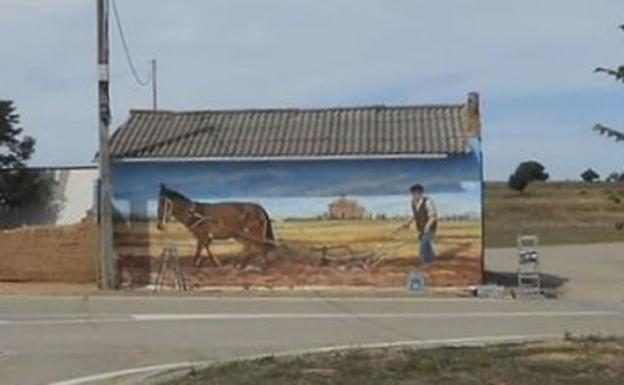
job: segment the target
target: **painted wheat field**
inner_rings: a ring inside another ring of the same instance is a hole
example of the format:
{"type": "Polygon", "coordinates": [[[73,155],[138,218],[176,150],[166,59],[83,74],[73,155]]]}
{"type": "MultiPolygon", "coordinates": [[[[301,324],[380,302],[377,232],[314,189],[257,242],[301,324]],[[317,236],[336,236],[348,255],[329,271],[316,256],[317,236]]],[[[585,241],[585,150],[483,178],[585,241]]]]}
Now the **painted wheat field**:
{"type": "MultiPolygon", "coordinates": [[[[398,287],[405,285],[406,276],[412,268],[417,267],[424,273],[427,284],[431,286],[458,286],[481,282],[482,268],[481,222],[475,221],[442,221],[440,225],[435,245],[438,258],[431,264],[419,267],[417,238],[414,230],[397,230],[402,220],[310,220],[274,221],[272,225],[276,238],[274,249],[269,252],[265,260],[259,255],[251,258],[248,265],[243,266],[242,245],[232,240],[217,240],[211,246],[211,250],[221,263],[219,267],[213,266],[208,262],[200,268],[194,267],[192,263],[196,243],[191,234],[180,224],[170,222],[165,231],[159,231],[153,222],[128,225],[118,224],[115,231],[116,252],[119,257],[123,280],[126,285],[139,286],[153,282],[165,244],[172,244],[176,246],[184,275],[191,287],[204,288],[227,286],[252,287],[304,287],[349,286],[398,287]]],[[[170,276],[166,281],[172,284],[174,280],[170,276]]]]}

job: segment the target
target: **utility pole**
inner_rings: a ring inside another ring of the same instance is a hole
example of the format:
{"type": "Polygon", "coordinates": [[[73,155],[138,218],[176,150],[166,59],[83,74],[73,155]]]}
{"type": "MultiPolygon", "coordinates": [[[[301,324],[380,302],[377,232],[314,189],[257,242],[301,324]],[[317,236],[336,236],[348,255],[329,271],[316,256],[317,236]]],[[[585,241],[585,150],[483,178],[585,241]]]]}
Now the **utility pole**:
{"type": "Polygon", "coordinates": [[[97,14],[97,53],[99,132],[99,242],[99,262],[100,267],[99,286],[104,289],[114,289],[118,288],[116,259],[113,248],[113,233],[111,199],[112,195],[112,188],[110,170],[109,139],[109,127],[111,118],[109,94],[109,0],[96,0],[97,14]]]}
{"type": "Polygon", "coordinates": [[[156,59],[152,59],[151,62],[151,70],[152,74],[151,78],[152,82],[152,106],[153,110],[157,110],[158,105],[157,100],[157,63],[156,59]]]}

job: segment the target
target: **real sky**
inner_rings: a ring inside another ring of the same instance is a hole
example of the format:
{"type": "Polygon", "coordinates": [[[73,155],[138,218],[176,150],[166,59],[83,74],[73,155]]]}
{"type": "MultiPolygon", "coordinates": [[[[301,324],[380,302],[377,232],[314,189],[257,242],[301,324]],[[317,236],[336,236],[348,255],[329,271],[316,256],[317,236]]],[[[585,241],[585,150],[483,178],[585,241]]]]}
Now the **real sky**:
{"type": "MultiPolygon", "coordinates": [[[[190,109],[462,102],[468,91],[476,90],[482,94],[486,178],[504,180],[520,160],[540,159],[555,179],[576,178],[589,165],[604,174],[616,170],[624,171],[624,146],[590,132],[595,122],[624,127],[624,86],[591,71],[597,66],[615,66],[624,62],[624,34],[616,27],[624,21],[624,2],[613,0],[436,0],[183,0],[177,1],[117,0],[128,38],[140,75],[146,78],[151,57],[159,61],[160,107],[168,109],[190,109]]],[[[34,165],[66,165],[89,164],[96,149],[95,0],[1,0],[0,34],[3,38],[0,53],[0,97],[16,101],[24,127],[39,140],[34,165]]],[[[112,98],[115,126],[124,121],[130,108],[150,108],[150,92],[133,81],[123,55],[118,33],[112,29],[112,98]]]]}

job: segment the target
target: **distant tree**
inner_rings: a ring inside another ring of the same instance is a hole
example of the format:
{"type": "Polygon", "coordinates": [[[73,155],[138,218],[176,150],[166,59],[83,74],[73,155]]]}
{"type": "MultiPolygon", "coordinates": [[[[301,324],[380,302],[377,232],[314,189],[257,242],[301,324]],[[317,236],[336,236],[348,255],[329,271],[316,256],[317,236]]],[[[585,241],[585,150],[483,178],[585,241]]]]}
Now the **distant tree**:
{"type": "Polygon", "coordinates": [[[581,178],[586,182],[591,183],[595,181],[600,179],[600,175],[597,172],[590,168],[589,168],[581,174],[581,178]]]}
{"type": "Polygon", "coordinates": [[[512,189],[520,192],[524,191],[529,184],[534,181],[544,181],[548,180],[549,176],[545,171],[545,167],[540,163],[536,161],[527,161],[519,164],[514,173],[509,177],[508,186],[512,189]]]}
{"type": "Polygon", "coordinates": [[[609,174],[609,175],[606,179],[607,182],[616,182],[620,180],[621,180],[624,175],[617,172],[613,172],[609,174]]]}
{"type": "Polygon", "coordinates": [[[15,108],[12,101],[0,100],[0,169],[16,169],[25,167],[26,163],[31,157],[34,151],[35,140],[31,136],[22,136],[23,128],[19,127],[19,115],[15,113],[15,108]]]}
{"type": "Polygon", "coordinates": [[[525,190],[525,189],[528,185],[528,181],[519,177],[515,174],[511,174],[509,178],[508,185],[511,189],[521,192],[525,190]]]}
{"type": "MultiPolygon", "coordinates": [[[[54,197],[55,181],[51,173],[33,171],[26,168],[26,164],[34,153],[35,141],[31,136],[23,135],[23,129],[19,124],[19,118],[12,101],[0,100],[0,210],[5,211],[28,206],[41,208],[41,211],[54,211],[58,209],[58,203],[54,197]]],[[[12,226],[26,224],[27,218],[18,219],[25,223],[11,223],[12,226]]],[[[0,223],[0,226],[6,227],[7,223],[0,223]]]]}
{"type": "Polygon", "coordinates": [[[536,161],[528,161],[520,163],[515,173],[525,179],[529,179],[529,182],[534,181],[545,181],[549,179],[549,174],[545,172],[545,167],[540,163],[536,161]]]}

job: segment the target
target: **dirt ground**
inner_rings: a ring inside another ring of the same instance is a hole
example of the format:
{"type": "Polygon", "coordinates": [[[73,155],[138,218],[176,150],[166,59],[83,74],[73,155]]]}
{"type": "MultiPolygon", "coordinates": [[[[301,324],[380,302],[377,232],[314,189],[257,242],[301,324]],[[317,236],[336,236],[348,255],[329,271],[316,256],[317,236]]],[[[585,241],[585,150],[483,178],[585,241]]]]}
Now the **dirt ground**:
{"type": "Polygon", "coordinates": [[[271,298],[288,297],[331,298],[335,297],[346,298],[412,298],[419,296],[430,298],[452,298],[472,296],[472,292],[465,288],[434,288],[420,292],[408,292],[401,287],[393,288],[378,288],[345,286],[324,288],[320,290],[305,288],[272,288],[257,288],[250,290],[243,287],[214,287],[191,291],[164,290],[160,291],[147,290],[143,287],[129,288],[122,290],[101,290],[94,284],[35,283],[31,282],[26,283],[0,282],[0,296],[29,296],[62,297],[71,296],[90,297],[95,296],[169,298],[182,297],[241,298],[258,297],[271,298]]]}
{"type": "MultiPolygon", "coordinates": [[[[219,268],[208,263],[200,268],[193,267],[192,262],[196,242],[187,230],[178,224],[169,224],[166,232],[158,231],[153,223],[136,224],[132,227],[119,225],[116,229],[116,251],[121,258],[120,265],[126,286],[142,286],[154,281],[164,245],[171,243],[176,245],[182,270],[191,287],[214,286],[264,287],[345,286],[399,287],[404,286],[408,272],[418,266],[416,237],[413,230],[395,231],[401,222],[397,220],[336,221],[312,220],[275,222],[273,226],[277,239],[277,246],[268,253],[266,260],[258,256],[251,259],[249,265],[243,266],[242,246],[232,241],[217,241],[211,246],[211,250],[221,263],[219,268]]],[[[435,245],[438,257],[434,263],[421,269],[429,286],[461,286],[480,282],[482,277],[481,264],[481,228],[479,222],[442,222],[435,245]]],[[[173,283],[173,272],[169,271],[166,282],[173,283]]]]}
{"type": "Polygon", "coordinates": [[[624,377],[624,340],[616,338],[578,338],[568,337],[561,341],[477,347],[436,348],[424,350],[401,348],[351,351],[282,358],[268,357],[252,361],[228,363],[214,366],[202,371],[196,371],[184,377],[172,380],[162,385],[199,385],[218,384],[241,385],[245,384],[264,385],[298,384],[303,385],[408,385],[441,384],[466,385],[498,384],[513,385],[621,385],[624,377]]]}
{"type": "Polygon", "coordinates": [[[99,290],[96,284],[77,284],[55,283],[13,282],[0,282],[0,295],[4,295],[37,296],[41,295],[50,296],[84,296],[105,294],[105,292],[99,290]]]}
{"type": "Polygon", "coordinates": [[[97,225],[88,219],[81,223],[64,226],[34,226],[0,231],[0,281],[11,282],[52,282],[75,283],[79,284],[94,282],[96,278],[98,234],[97,225]]]}

